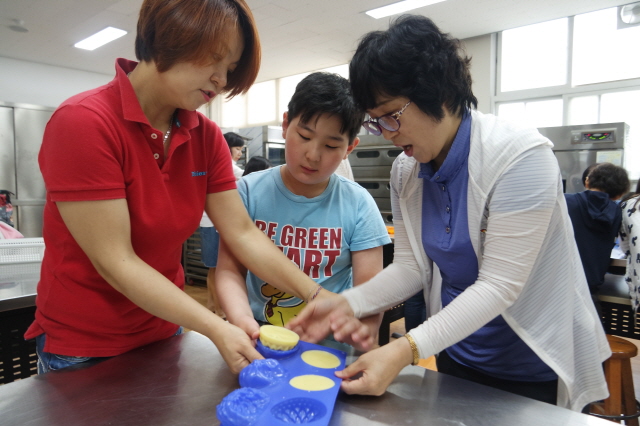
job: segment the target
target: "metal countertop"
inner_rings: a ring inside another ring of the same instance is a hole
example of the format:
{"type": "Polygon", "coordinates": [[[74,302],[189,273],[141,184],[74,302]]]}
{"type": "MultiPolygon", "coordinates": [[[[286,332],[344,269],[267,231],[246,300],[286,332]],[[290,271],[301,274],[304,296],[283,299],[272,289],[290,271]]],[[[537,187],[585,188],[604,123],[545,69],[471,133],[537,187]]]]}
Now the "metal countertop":
{"type": "MultiPolygon", "coordinates": [[[[126,426],[164,425],[210,426],[219,424],[215,414],[216,406],[228,393],[239,387],[237,377],[229,371],[217,350],[207,338],[195,332],[189,332],[138,349],[90,367],[57,371],[0,386],[0,425],[61,426],[111,425],[126,426]]],[[[329,426],[427,425],[436,426],[512,426],[607,426],[610,422],[417,367],[406,367],[382,397],[351,396],[340,392],[329,426]]]]}
{"type": "Polygon", "coordinates": [[[35,306],[36,290],[40,275],[41,262],[34,262],[30,263],[0,264],[0,312],[28,307],[35,306]]]}

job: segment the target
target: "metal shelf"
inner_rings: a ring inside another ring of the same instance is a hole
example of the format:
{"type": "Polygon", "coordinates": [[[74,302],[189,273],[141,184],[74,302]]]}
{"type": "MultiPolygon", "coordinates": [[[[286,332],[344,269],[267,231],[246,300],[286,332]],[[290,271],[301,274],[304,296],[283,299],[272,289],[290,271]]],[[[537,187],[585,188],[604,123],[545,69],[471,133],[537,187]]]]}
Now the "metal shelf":
{"type": "Polygon", "coordinates": [[[206,280],[208,272],[208,268],[202,263],[201,256],[201,237],[198,229],[187,240],[183,245],[183,267],[185,275],[185,283],[192,285],[201,285],[206,286],[206,280]]]}

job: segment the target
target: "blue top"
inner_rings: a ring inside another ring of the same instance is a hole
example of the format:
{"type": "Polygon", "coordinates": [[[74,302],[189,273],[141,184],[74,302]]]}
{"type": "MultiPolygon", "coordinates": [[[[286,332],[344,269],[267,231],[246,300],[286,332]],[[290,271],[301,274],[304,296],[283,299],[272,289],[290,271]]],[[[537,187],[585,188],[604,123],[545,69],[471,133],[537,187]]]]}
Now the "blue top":
{"type": "MultiPolygon", "coordinates": [[[[428,257],[434,261],[440,270],[443,279],[441,296],[443,308],[476,281],[479,273],[477,257],[472,246],[469,234],[467,206],[468,175],[468,159],[470,148],[471,115],[466,112],[447,156],[438,172],[434,171],[431,163],[420,164],[419,177],[424,179],[423,196],[423,217],[422,240],[424,249],[428,257]]],[[[556,379],[557,375],[526,345],[508,325],[500,315],[468,337],[446,349],[447,353],[457,362],[491,376],[507,380],[530,381],[547,381],[556,379]]]]}
{"type": "MultiPolygon", "coordinates": [[[[289,191],[282,180],[279,166],[271,169],[249,174],[237,182],[239,193],[252,220],[285,254],[316,282],[332,292],[339,293],[353,286],[351,252],[374,248],[391,242],[378,208],[370,194],[358,184],[340,176],[333,174],[326,189],[319,196],[311,198],[296,195],[289,191]]],[[[302,300],[281,291],[249,272],[247,276],[247,288],[250,303],[255,320],[283,326],[305,306],[302,300]]]]}

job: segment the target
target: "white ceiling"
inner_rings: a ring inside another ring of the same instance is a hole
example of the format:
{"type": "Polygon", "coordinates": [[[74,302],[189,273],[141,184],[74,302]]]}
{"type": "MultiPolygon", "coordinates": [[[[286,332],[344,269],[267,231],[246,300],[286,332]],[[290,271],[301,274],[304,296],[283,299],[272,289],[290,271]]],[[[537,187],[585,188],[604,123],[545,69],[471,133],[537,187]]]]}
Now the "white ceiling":
{"type": "MultiPolygon", "coordinates": [[[[143,0],[0,0],[0,56],[112,75],[116,56],[135,59],[134,46],[137,13],[143,0]],[[91,52],[73,48],[74,43],[107,26],[119,27],[129,32],[126,36],[91,52]],[[9,29],[13,19],[23,20],[29,32],[20,34],[9,29]]],[[[387,28],[390,18],[376,20],[363,13],[367,10],[396,2],[392,0],[247,0],[257,22],[263,48],[263,60],[258,82],[347,63],[350,59],[360,37],[369,31],[387,28]]],[[[461,39],[629,3],[633,0],[449,0],[413,11],[432,18],[441,29],[461,39]]]]}

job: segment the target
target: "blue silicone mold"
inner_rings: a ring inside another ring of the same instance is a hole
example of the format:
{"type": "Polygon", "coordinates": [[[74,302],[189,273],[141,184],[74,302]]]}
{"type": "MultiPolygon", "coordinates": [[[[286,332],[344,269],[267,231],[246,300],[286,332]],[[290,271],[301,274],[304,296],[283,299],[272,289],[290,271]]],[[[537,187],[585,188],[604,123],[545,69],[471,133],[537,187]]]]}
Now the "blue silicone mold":
{"type": "Polygon", "coordinates": [[[335,371],[345,369],[346,352],[301,341],[291,351],[275,351],[257,343],[257,349],[266,358],[262,360],[255,360],[239,374],[240,389],[235,390],[225,397],[217,407],[217,416],[223,426],[279,426],[312,423],[312,426],[326,426],[329,422],[341,381],[334,375],[335,371]],[[289,383],[292,378],[302,375],[316,375],[328,378],[335,383],[331,388],[319,391],[308,391],[295,388],[289,383]],[[301,355],[308,350],[324,351],[336,356],[341,363],[336,367],[327,369],[313,366],[302,360],[301,355]]]}

